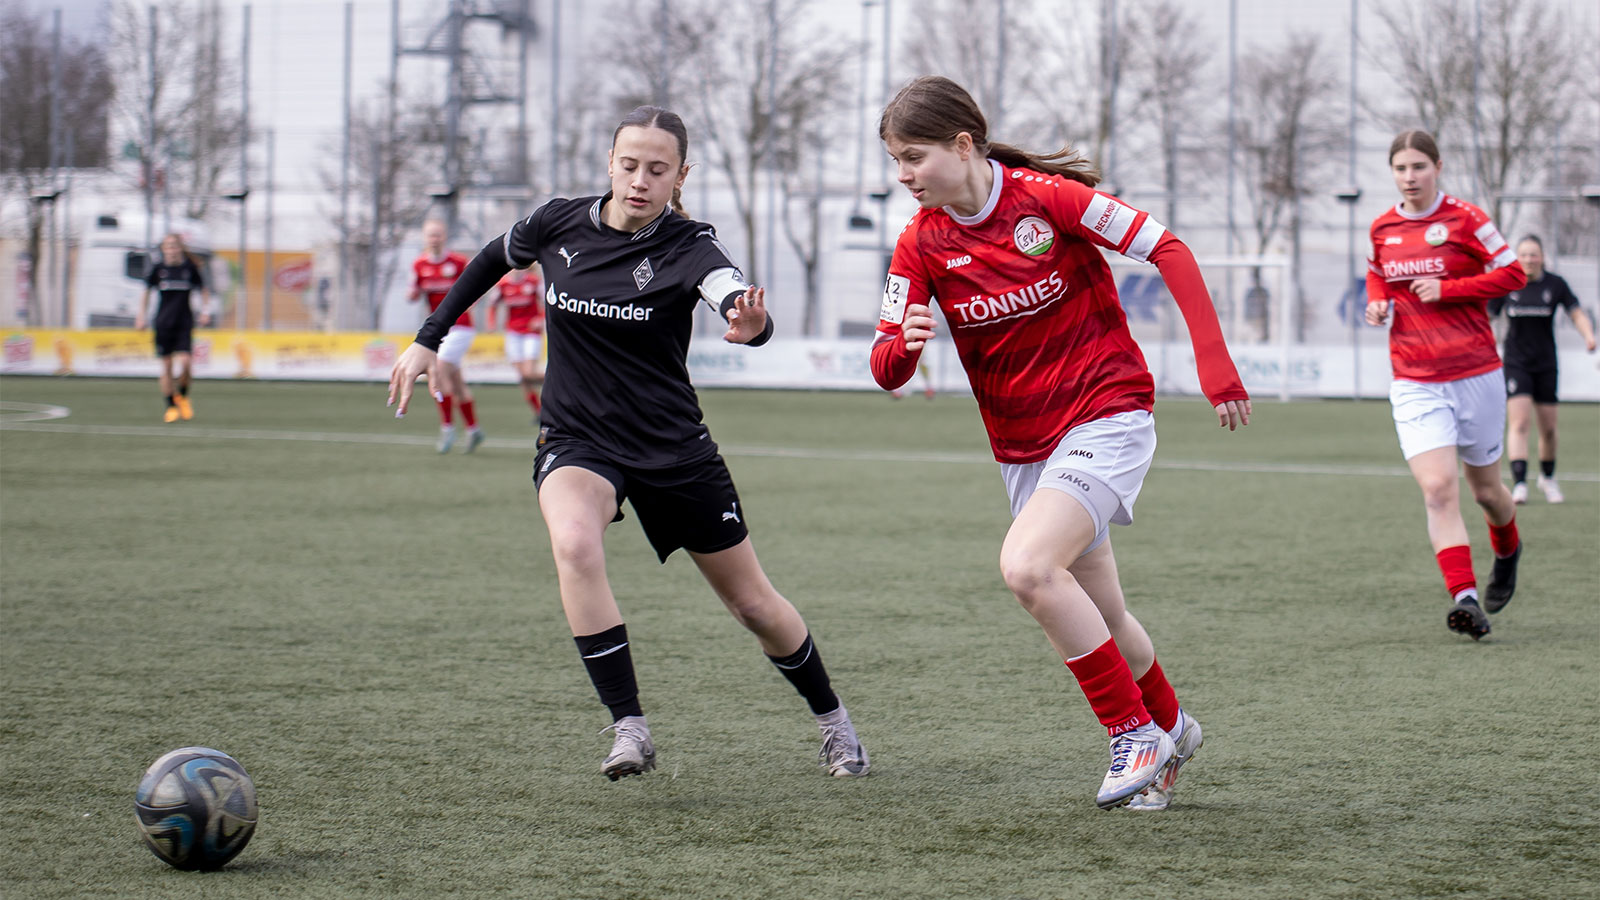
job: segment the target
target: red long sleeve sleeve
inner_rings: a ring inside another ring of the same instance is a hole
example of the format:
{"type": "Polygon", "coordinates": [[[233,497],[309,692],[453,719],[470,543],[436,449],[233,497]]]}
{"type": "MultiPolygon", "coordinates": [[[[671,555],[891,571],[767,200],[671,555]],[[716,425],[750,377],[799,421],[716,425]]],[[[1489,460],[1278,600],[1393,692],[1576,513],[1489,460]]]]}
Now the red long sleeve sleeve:
{"type": "Polygon", "coordinates": [[[1248,396],[1227,349],[1216,313],[1197,263],[1192,253],[1184,243],[1169,232],[1158,241],[1148,258],[1157,268],[1177,304],[1189,330],[1202,392],[1214,406],[1230,401],[1248,400],[1248,396]]]}

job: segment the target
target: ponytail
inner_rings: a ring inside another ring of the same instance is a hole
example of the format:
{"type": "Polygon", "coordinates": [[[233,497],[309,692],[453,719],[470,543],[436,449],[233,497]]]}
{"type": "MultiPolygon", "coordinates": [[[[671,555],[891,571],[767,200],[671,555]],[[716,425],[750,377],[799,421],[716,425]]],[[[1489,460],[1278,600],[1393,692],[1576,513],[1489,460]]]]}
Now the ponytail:
{"type": "Polygon", "coordinates": [[[1092,161],[1081,155],[1069,145],[1049,154],[1036,154],[1008,144],[990,143],[979,149],[984,151],[987,158],[994,159],[1011,168],[1025,168],[1050,175],[1056,175],[1080,182],[1091,188],[1103,180],[1099,169],[1092,161]]]}
{"type": "Polygon", "coordinates": [[[676,213],[685,218],[690,218],[682,203],[681,196],[681,189],[674,185],[670,203],[671,207],[676,213]]]}
{"type": "Polygon", "coordinates": [[[969,135],[976,151],[1009,167],[1030,169],[1044,174],[1062,176],[1093,187],[1101,181],[1100,172],[1094,163],[1068,146],[1049,154],[1037,154],[1011,145],[989,141],[986,119],[969,93],[954,81],[940,76],[921,76],[903,87],[884,109],[879,124],[880,139],[898,138],[910,142],[951,145],[962,132],[969,135]]]}

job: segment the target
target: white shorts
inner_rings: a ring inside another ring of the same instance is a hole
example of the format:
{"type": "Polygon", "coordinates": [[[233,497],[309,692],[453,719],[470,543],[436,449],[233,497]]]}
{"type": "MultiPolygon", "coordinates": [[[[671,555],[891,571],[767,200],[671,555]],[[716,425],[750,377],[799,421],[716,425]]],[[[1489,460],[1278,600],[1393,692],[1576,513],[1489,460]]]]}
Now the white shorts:
{"type": "Polygon", "coordinates": [[[1404,459],[1408,460],[1422,453],[1443,447],[1456,447],[1462,462],[1476,467],[1497,463],[1501,456],[1506,414],[1504,377],[1501,369],[1474,376],[1446,382],[1417,382],[1397,379],[1391,383],[1390,396],[1396,429],[1404,459]]]}
{"type": "Polygon", "coordinates": [[[512,363],[518,363],[524,361],[539,361],[541,354],[541,345],[542,337],[541,333],[507,331],[504,338],[505,354],[508,361],[512,363]]]}
{"type": "Polygon", "coordinates": [[[1074,427],[1064,436],[1046,460],[1024,464],[1002,464],[1002,475],[1009,495],[1013,517],[1017,517],[1037,489],[1047,488],[1062,491],[1080,502],[1095,521],[1095,538],[1088,549],[1095,549],[1106,539],[1110,524],[1129,525],[1133,520],[1133,507],[1153,458],[1157,441],[1152,413],[1141,410],[1121,413],[1074,427]]]}
{"type": "Polygon", "coordinates": [[[475,329],[457,325],[451,328],[443,339],[439,348],[438,359],[459,367],[464,359],[472,343],[476,333],[475,329]]]}

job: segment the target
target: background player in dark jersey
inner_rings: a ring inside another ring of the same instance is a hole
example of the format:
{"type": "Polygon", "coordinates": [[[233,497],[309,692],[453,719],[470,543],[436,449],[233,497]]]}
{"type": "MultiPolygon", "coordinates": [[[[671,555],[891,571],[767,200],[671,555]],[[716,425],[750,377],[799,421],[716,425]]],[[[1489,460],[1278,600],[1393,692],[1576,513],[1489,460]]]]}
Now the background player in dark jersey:
{"type": "Polygon", "coordinates": [[[154,336],[156,352],[161,361],[159,384],[166,403],[163,420],[169,423],[193,418],[193,408],[188,396],[192,378],[192,332],[195,322],[195,313],[191,305],[191,294],[198,292],[201,299],[199,322],[203,327],[210,323],[211,301],[200,267],[188,252],[180,234],[170,233],[160,241],[160,258],[147,272],[144,290],[141,294],[135,328],[142,331],[146,326],[150,290],[159,291],[159,301],[154,322],[154,336]]]}
{"type": "Polygon", "coordinates": [[[1486,310],[1487,299],[1521,287],[1526,277],[1512,250],[1483,211],[1438,189],[1441,159],[1432,135],[1413,129],[1395,136],[1387,158],[1401,202],[1375,219],[1371,227],[1365,320],[1370,326],[1388,325],[1393,380],[1390,391],[1393,418],[1402,453],[1423,495],[1431,547],[1453,603],[1446,620],[1448,629],[1480,639],[1491,631],[1487,615],[1505,607],[1514,592],[1522,545],[1515,520],[1515,506],[1498,473],[1504,432],[1503,376],[1486,310]],[[1494,558],[1490,579],[1480,606],[1467,529],[1460,510],[1459,483],[1463,474],[1487,521],[1494,558]]]}
{"type": "Polygon", "coordinates": [[[772,332],[761,288],[747,285],[708,225],[682,216],[678,194],[687,172],[687,133],[679,116],[656,107],[639,107],[615,131],[609,164],[611,191],[600,197],[552,200],[482,249],[394,366],[388,399],[405,412],[416,377],[430,370],[435,348],[454,317],[513,268],[539,262],[545,278],[547,364],[535,481],[556,564],[563,608],[590,678],[613,717],[614,743],[601,771],[613,780],[654,768],[655,751],[640,702],[625,624],[606,575],[603,539],[607,525],[622,518],[621,503],[627,498],[661,561],[683,547],[734,617],[755,635],[763,651],[807,701],[822,731],[821,765],[833,776],[865,775],[870,764],[799,613],[769,582],[756,556],[735,487],[703,420],[685,363],[696,305],[713,304],[728,322],[725,341],[764,344],[772,332]]]}
{"type": "Polygon", "coordinates": [[[1587,352],[1595,352],[1596,341],[1592,323],[1563,278],[1546,270],[1542,244],[1536,235],[1525,236],[1517,243],[1517,257],[1527,275],[1527,285],[1503,297],[1489,300],[1489,316],[1506,315],[1507,325],[1502,346],[1507,402],[1506,450],[1513,479],[1512,497],[1515,504],[1525,503],[1528,497],[1527,474],[1529,424],[1537,413],[1541,475],[1537,483],[1549,503],[1561,503],[1564,499],[1555,476],[1557,446],[1558,362],[1554,336],[1554,315],[1563,307],[1584,339],[1587,352]]]}
{"type": "Polygon", "coordinates": [[[1005,584],[1044,631],[1110,736],[1111,765],[1095,797],[1100,808],[1165,809],[1180,768],[1202,745],[1200,724],[1180,706],[1144,627],[1127,611],[1109,536],[1109,524],[1127,525],[1155,450],[1154,381],[1129,331],[1102,248],[1157,266],[1189,325],[1200,382],[1223,428],[1248,424],[1251,405],[1224,344],[1217,317],[1191,251],[1149,215],[1093,188],[1100,178],[1092,163],[1066,149],[1047,157],[990,141],[985,118],[967,91],[947,78],[928,75],[904,87],[881,114],[879,134],[898,166],[899,178],[922,208],[901,233],[892,258],[870,367],[882,387],[895,389],[911,378],[925,343],[946,326],[974,390],[1010,499],[1014,519],[999,554],[1005,584]],[[944,326],[931,315],[934,301],[944,313],[944,326]]]}

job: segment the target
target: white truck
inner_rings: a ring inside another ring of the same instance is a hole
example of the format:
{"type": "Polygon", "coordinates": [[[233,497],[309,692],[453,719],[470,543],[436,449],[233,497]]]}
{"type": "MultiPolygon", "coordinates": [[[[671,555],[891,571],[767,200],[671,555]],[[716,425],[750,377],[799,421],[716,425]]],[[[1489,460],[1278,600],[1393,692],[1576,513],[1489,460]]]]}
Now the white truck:
{"type": "MultiPolygon", "coordinates": [[[[74,273],[73,327],[78,329],[133,327],[138,312],[140,294],[145,288],[144,279],[162,237],[169,232],[181,234],[190,253],[198,260],[213,298],[220,298],[227,285],[227,265],[213,259],[213,247],[206,224],[196,219],[157,216],[149,233],[150,247],[146,247],[145,213],[116,211],[91,214],[83,224],[74,273]]],[[[157,298],[151,297],[152,311],[157,298]]]]}

